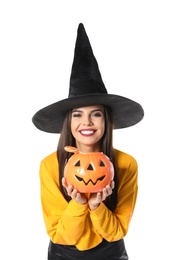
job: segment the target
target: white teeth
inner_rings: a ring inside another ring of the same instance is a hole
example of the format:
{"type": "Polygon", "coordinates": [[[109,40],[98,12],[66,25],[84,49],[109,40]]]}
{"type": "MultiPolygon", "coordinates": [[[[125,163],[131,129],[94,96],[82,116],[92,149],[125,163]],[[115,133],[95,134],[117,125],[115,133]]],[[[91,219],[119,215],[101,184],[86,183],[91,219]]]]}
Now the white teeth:
{"type": "Polygon", "coordinates": [[[93,134],[95,132],[93,131],[81,131],[82,134],[86,135],[93,134]]]}

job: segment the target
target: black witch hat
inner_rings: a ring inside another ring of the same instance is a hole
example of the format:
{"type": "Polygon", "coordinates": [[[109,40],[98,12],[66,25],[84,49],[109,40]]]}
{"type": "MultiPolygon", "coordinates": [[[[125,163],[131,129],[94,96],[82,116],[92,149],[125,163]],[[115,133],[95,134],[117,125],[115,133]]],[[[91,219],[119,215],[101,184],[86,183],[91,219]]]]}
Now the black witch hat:
{"type": "Polygon", "coordinates": [[[36,112],[32,119],[35,126],[39,129],[46,132],[53,133],[60,133],[64,118],[67,111],[74,108],[93,105],[105,105],[111,107],[113,112],[114,122],[114,129],[125,128],[136,124],[143,119],[144,113],[142,106],[138,103],[132,100],[125,97],[113,94],[108,94],[107,90],[103,82],[99,68],[87,35],[84,27],[81,22],[78,27],[77,36],[74,54],[74,58],[71,71],[69,93],[68,98],[59,101],[43,108],[36,112]]]}

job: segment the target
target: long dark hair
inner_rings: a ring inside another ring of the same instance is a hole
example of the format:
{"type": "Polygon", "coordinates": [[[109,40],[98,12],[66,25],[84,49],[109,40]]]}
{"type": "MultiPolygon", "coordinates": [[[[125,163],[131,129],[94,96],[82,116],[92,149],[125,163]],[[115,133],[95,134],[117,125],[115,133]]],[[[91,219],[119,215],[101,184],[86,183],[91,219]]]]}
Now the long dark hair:
{"type": "MultiPolygon", "coordinates": [[[[72,198],[66,193],[66,189],[63,187],[62,183],[62,179],[64,175],[64,167],[67,160],[71,157],[72,153],[66,152],[64,149],[65,146],[76,146],[75,138],[73,136],[71,132],[71,121],[72,111],[70,110],[66,113],[65,117],[61,131],[60,137],[57,148],[57,152],[59,167],[59,176],[60,190],[62,193],[65,199],[69,202],[72,198]]],[[[105,131],[103,136],[101,140],[101,151],[109,157],[113,164],[115,169],[113,145],[113,118],[111,108],[107,106],[104,106],[105,129],[105,131]]],[[[105,205],[112,211],[114,211],[117,205],[117,193],[118,183],[117,176],[116,174],[114,175],[115,187],[111,195],[107,197],[105,201],[105,205]]]]}

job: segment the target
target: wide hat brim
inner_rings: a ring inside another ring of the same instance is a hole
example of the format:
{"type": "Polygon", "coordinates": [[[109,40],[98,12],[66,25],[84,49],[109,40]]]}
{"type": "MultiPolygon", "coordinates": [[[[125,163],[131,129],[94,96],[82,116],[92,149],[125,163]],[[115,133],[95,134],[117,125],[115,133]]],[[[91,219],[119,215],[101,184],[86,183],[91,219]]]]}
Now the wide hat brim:
{"type": "Polygon", "coordinates": [[[141,121],[144,115],[144,110],[140,104],[132,100],[122,96],[111,94],[106,94],[96,93],[94,94],[78,95],[78,97],[71,97],[57,102],[43,108],[36,112],[32,119],[35,126],[40,130],[51,133],[60,133],[62,128],[64,118],[67,111],[71,109],[81,107],[93,105],[105,105],[111,107],[113,113],[114,121],[114,129],[119,129],[129,127],[134,125],[141,121]]]}

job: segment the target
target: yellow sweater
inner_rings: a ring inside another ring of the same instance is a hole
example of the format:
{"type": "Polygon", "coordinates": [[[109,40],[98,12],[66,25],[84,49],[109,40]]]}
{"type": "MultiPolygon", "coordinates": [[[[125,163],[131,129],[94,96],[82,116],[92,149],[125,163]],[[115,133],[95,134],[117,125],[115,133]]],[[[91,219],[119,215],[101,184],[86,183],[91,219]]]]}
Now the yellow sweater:
{"type": "Polygon", "coordinates": [[[138,168],[136,160],[131,156],[118,150],[115,150],[115,155],[116,173],[118,176],[119,181],[118,194],[118,204],[115,212],[111,212],[102,202],[95,211],[90,211],[87,204],[83,205],[79,204],[74,200],[72,200],[68,203],[63,197],[59,189],[59,178],[57,154],[55,152],[45,158],[41,161],[40,168],[41,201],[44,220],[47,232],[53,243],[76,246],[80,250],[86,250],[97,246],[104,238],[109,242],[115,241],[123,238],[127,233],[136,202],[138,187],[137,181],[138,173],[138,168]]]}

